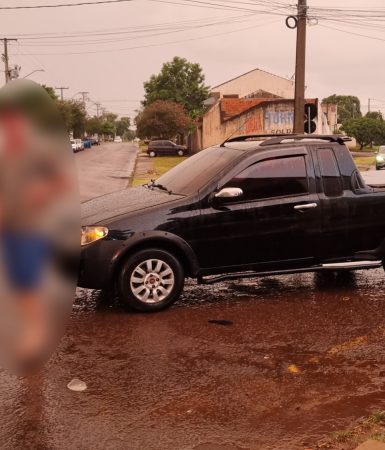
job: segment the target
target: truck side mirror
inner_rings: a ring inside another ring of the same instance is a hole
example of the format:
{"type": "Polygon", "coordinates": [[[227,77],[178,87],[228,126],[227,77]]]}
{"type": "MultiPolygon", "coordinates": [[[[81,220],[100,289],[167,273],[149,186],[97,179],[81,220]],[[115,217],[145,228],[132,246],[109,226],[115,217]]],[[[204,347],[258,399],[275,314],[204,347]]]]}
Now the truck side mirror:
{"type": "Polygon", "coordinates": [[[218,193],[215,194],[215,198],[232,198],[241,197],[243,194],[243,190],[240,188],[236,188],[229,187],[221,189],[218,193]]]}

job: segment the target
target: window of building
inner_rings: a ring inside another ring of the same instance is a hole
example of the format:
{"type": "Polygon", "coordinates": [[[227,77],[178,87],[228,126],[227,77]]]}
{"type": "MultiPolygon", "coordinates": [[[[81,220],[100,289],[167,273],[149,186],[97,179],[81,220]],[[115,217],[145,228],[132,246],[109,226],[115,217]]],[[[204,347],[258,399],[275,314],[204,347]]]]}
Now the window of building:
{"type": "Polygon", "coordinates": [[[304,156],[295,156],[293,157],[288,157],[265,160],[254,164],[250,166],[239,174],[226,184],[226,187],[240,187],[243,191],[243,196],[240,197],[241,201],[247,201],[278,197],[282,197],[305,194],[308,192],[308,183],[305,159],[304,156]]]}

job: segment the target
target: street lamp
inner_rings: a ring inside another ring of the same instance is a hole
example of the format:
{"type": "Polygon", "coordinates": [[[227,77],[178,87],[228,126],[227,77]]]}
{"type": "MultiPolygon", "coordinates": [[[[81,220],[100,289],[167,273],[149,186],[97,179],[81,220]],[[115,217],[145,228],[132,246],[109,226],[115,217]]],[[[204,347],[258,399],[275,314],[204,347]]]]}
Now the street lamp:
{"type": "Polygon", "coordinates": [[[37,69],[33,71],[27,75],[23,77],[22,78],[24,79],[37,72],[45,72],[45,70],[43,69],[37,69]]]}

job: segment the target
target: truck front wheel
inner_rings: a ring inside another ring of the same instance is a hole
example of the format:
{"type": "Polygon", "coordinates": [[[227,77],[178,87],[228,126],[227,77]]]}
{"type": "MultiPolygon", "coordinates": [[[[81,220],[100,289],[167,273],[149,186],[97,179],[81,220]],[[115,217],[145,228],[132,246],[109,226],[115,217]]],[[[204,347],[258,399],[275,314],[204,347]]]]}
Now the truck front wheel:
{"type": "Polygon", "coordinates": [[[162,310],[170,306],[179,298],[184,286],[184,272],[182,266],[175,256],[165,250],[157,249],[146,249],[138,252],[124,262],[118,275],[118,287],[120,295],[125,304],[138,311],[145,312],[153,312],[162,310]]]}

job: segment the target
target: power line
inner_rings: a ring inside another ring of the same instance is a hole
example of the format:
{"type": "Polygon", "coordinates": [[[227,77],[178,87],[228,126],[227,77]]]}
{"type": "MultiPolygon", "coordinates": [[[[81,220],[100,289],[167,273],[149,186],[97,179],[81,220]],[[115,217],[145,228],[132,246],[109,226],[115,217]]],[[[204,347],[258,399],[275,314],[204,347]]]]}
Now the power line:
{"type": "Polygon", "coordinates": [[[81,37],[89,35],[93,36],[101,34],[110,34],[107,32],[112,32],[111,34],[130,31],[132,32],[139,31],[152,31],[158,29],[166,29],[171,26],[179,26],[183,27],[187,25],[197,23],[201,24],[207,21],[209,22],[226,19],[235,19],[245,17],[245,13],[241,15],[231,16],[218,16],[188,20],[175,21],[171,22],[163,22],[146,25],[142,24],[134,26],[113,28],[107,28],[85,31],[73,31],[71,32],[67,31],[39,33],[22,33],[18,34],[18,37],[28,39],[58,38],[66,37],[81,37]]]}
{"type": "MultiPolygon", "coordinates": [[[[244,15],[235,19],[233,18],[215,22],[187,27],[172,29],[155,33],[153,32],[140,36],[132,36],[117,38],[85,40],[79,41],[71,41],[51,42],[41,41],[34,43],[29,43],[29,39],[24,39],[22,41],[24,46],[33,47],[42,47],[65,46],[83,46],[96,44],[104,44],[129,41],[131,40],[144,39],[151,37],[159,36],[197,30],[203,28],[215,27],[232,23],[243,23],[251,20],[250,15],[244,15]],[[242,20],[239,19],[246,17],[248,17],[242,20]],[[27,40],[27,44],[23,42],[27,40]]],[[[126,33],[120,32],[116,34],[131,34],[137,32],[127,31],[126,33]]],[[[36,40],[40,38],[32,38],[36,40]]],[[[254,13],[253,15],[252,15],[255,20],[254,13]]]]}
{"type": "Polygon", "coordinates": [[[99,0],[94,2],[88,1],[73,3],[58,4],[50,5],[41,5],[19,6],[0,6],[0,10],[13,10],[34,9],[57,8],[68,7],[73,7],[91,5],[111,4],[116,3],[125,3],[135,1],[133,0],[99,0]]]}
{"type": "MultiPolygon", "coordinates": [[[[281,12],[274,12],[275,8],[268,10],[263,10],[252,8],[243,7],[239,7],[232,5],[227,4],[215,3],[205,1],[195,0],[180,0],[189,3],[183,3],[175,1],[165,0],[149,0],[158,3],[164,3],[168,4],[186,6],[218,10],[237,11],[252,12],[262,14],[272,14],[284,16],[288,14],[283,11],[281,12]]],[[[237,4],[239,2],[233,2],[237,4]]],[[[289,7],[289,5],[286,6],[289,7]]]]}
{"type": "Polygon", "coordinates": [[[321,27],[326,28],[344,33],[361,37],[364,37],[369,39],[381,41],[385,42],[385,38],[381,38],[372,36],[366,35],[360,33],[356,33],[356,32],[339,29],[337,28],[324,25],[320,25],[321,27]]]}
{"type": "MultiPolygon", "coordinates": [[[[212,34],[198,37],[194,38],[188,38],[180,40],[170,41],[165,42],[161,43],[156,43],[136,46],[102,50],[88,51],[73,52],[51,53],[27,53],[28,55],[37,56],[65,56],[74,55],[95,54],[117,52],[146,48],[155,47],[180,43],[195,41],[214,37],[232,34],[269,25],[273,23],[278,22],[279,19],[274,19],[276,20],[269,21],[262,24],[245,27],[235,30],[212,34]]],[[[26,54],[20,53],[21,57],[26,54]]]]}

